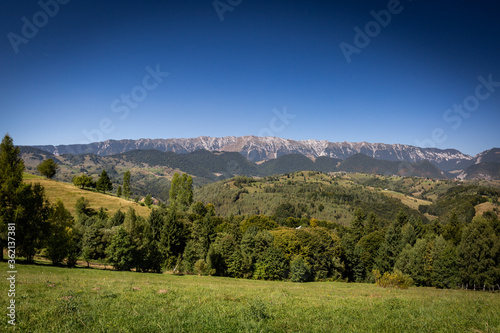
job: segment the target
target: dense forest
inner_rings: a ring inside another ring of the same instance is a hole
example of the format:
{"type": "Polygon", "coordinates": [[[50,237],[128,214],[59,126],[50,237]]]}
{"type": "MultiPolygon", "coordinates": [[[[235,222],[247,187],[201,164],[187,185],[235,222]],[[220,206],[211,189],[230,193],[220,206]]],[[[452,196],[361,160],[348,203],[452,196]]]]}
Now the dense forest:
{"type": "Polygon", "coordinates": [[[190,176],[175,174],[170,185],[168,202],[152,208],[147,219],[137,215],[133,209],[109,215],[105,209],[92,209],[84,197],[77,201],[75,217],[68,212],[61,201],[51,204],[47,201],[42,186],[22,183],[23,162],[10,137],[3,138],[0,150],[0,234],[5,249],[11,227],[15,225],[17,255],[25,257],[28,262],[39,256],[47,258],[57,265],[75,266],[80,259],[88,264],[98,261],[108,263],[118,270],[134,270],[144,272],[157,272],[172,270],[177,273],[212,275],[269,280],[373,282],[378,273],[401,272],[411,277],[416,285],[443,288],[463,288],[487,290],[500,289],[500,225],[497,213],[499,189],[480,184],[472,185],[446,182],[430,187],[432,181],[416,178],[392,180],[388,178],[352,175],[347,178],[318,172],[302,172],[261,178],[239,177],[205,186],[193,193],[193,180],[190,176]],[[390,187],[397,187],[428,201],[412,209],[400,200],[378,191],[390,187]],[[474,207],[489,203],[493,209],[478,214],[474,207]]]}

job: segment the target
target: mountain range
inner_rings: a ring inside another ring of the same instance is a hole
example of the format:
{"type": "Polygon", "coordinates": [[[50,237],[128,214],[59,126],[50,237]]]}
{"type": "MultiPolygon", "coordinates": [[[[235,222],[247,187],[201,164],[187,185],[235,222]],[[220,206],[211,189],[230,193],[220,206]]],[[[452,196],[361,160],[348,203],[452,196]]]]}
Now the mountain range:
{"type": "Polygon", "coordinates": [[[412,163],[427,161],[439,168],[447,177],[472,178],[497,178],[500,159],[500,148],[494,148],[481,153],[473,157],[454,149],[421,148],[409,145],[359,142],[334,142],[315,140],[305,140],[299,141],[274,137],[261,137],[249,136],[237,137],[231,136],[218,138],[202,136],[195,138],[166,139],[110,140],[86,144],[31,146],[55,155],[74,154],[92,154],[100,156],[109,156],[136,150],[154,150],[184,154],[192,153],[198,150],[205,150],[211,152],[237,152],[251,162],[260,163],[273,160],[287,155],[303,155],[314,161],[319,158],[326,157],[333,159],[344,160],[356,154],[362,154],[378,160],[393,161],[412,163]],[[477,166],[483,163],[490,163],[489,165],[477,166]]]}

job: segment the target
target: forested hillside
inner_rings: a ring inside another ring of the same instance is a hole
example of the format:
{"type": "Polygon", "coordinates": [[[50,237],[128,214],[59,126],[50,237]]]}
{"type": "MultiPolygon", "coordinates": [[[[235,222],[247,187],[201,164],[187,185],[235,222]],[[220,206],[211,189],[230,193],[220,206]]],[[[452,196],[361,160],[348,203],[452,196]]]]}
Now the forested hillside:
{"type": "MultiPolygon", "coordinates": [[[[303,171],[259,178],[239,176],[194,189],[192,176],[173,174],[167,204],[152,206],[149,215],[142,217],[131,208],[111,214],[107,213],[106,200],[102,200],[102,209],[91,208],[86,198],[77,199],[73,214],[68,211],[63,201],[49,204],[43,185],[21,183],[24,163],[8,135],[2,142],[0,152],[1,218],[3,231],[8,229],[5,221],[14,221],[19,236],[16,240],[16,254],[32,261],[35,256],[45,257],[57,265],[75,265],[79,261],[108,263],[116,269],[155,272],[170,270],[190,274],[213,275],[270,280],[290,280],[296,282],[335,280],[366,282],[402,278],[406,287],[411,284],[449,288],[497,289],[500,282],[500,241],[499,205],[500,187],[497,182],[452,181],[410,177],[303,171]]],[[[95,157],[87,155],[78,162],[85,166],[95,157]]],[[[128,161],[121,161],[115,168],[126,168],[128,161]]]]}
{"type": "Polygon", "coordinates": [[[298,220],[303,219],[312,219],[325,220],[345,225],[351,221],[357,208],[376,215],[384,225],[390,222],[396,215],[399,209],[427,224],[428,219],[421,213],[405,205],[399,200],[367,188],[362,185],[357,184],[347,176],[323,174],[319,172],[304,171],[278,176],[270,176],[258,179],[246,177],[238,177],[225,181],[207,185],[195,191],[195,200],[213,204],[217,213],[224,216],[233,215],[257,215],[262,214],[272,216],[281,219],[293,218],[298,220]]]}

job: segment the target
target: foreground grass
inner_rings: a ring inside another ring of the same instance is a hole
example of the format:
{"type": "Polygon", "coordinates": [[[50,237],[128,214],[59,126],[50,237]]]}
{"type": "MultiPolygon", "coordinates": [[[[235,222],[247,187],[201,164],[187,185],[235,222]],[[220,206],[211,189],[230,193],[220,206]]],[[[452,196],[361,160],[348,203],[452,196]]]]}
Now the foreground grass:
{"type": "MultiPolygon", "coordinates": [[[[17,265],[18,275],[16,291],[17,317],[17,330],[33,332],[195,332],[500,332],[500,294],[418,288],[406,290],[383,289],[370,284],[318,283],[297,284],[289,282],[271,282],[212,277],[184,276],[107,271],[81,268],[71,269],[37,265],[17,265]]],[[[7,303],[7,283],[3,281],[1,297],[4,310],[7,303]]],[[[0,330],[13,331],[4,318],[0,330]]],[[[6,263],[0,263],[0,270],[8,272],[6,263]]]]}
{"type": "Polygon", "coordinates": [[[78,188],[72,184],[48,179],[44,177],[23,173],[24,182],[29,183],[39,183],[44,187],[46,196],[50,203],[54,204],[59,199],[63,200],[66,209],[74,216],[76,216],[76,211],[75,206],[78,199],[83,196],[89,201],[90,207],[98,211],[100,207],[104,207],[110,216],[119,210],[126,213],[129,207],[132,207],[138,215],[147,218],[151,211],[148,207],[142,206],[132,201],[127,200],[114,196],[78,188]]]}

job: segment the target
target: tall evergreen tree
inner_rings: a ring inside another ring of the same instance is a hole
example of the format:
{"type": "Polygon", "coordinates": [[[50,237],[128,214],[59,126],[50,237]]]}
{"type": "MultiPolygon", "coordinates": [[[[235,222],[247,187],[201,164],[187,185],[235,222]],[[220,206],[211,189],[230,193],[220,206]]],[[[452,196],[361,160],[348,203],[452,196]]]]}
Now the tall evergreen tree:
{"type": "Polygon", "coordinates": [[[404,245],[402,242],[402,237],[401,233],[403,225],[404,225],[410,221],[407,216],[404,212],[400,211],[395,219],[388,228],[385,235],[385,241],[381,246],[376,260],[376,264],[378,268],[382,273],[392,271],[393,268],[398,256],[404,247],[404,245]]]}
{"type": "Polygon", "coordinates": [[[14,222],[14,213],[18,205],[17,197],[17,193],[22,185],[24,165],[24,163],[20,156],[20,148],[14,146],[12,138],[7,133],[0,144],[0,239],[2,250],[2,261],[3,259],[3,250],[7,243],[7,229],[8,223],[14,222]]]}
{"type": "Polygon", "coordinates": [[[104,194],[106,191],[110,191],[114,188],[113,187],[112,183],[105,170],[103,170],[97,182],[96,187],[98,191],[102,191],[104,194]]]}
{"type": "Polygon", "coordinates": [[[173,268],[179,255],[182,254],[186,245],[184,225],[178,218],[177,213],[173,207],[168,209],[167,214],[163,216],[163,224],[160,233],[160,249],[165,258],[165,266],[168,268],[173,268]]]}
{"type": "Polygon", "coordinates": [[[120,226],[117,231],[117,233],[113,236],[109,245],[106,249],[106,253],[108,262],[112,264],[117,270],[129,270],[135,266],[135,257],[136,247],[128,232],[127,232],[123,226],[120,226]]]}
{"type": "Polygon", "coordinates": [[[66,210],[62,201],[58,200],[56,204],[51,209],[48,222],[50,230],[46,239],[47,251],[47,257],[52,261],[53,265],[59,265],[72,251],[71,247],[76,246],[72,241],[73,225],[74,223],[73,218],[68,210],[66,210]]]}
{"type": "Polygon", "coordinates": [[[438,236],[434,242],[434,246],[431,253],[433,265],[431,276],[432,285],[438,288],[452,288],[457,286],[459,281],[458,278],[458,272],[456,263],[457,259],[456,248],[452,243],[446,241],[443,236],[438,236]]]}
{"type": "Polygon", "coordinates": [[[131,175],[130,171],[126,171],[124,174],[123,179],[123,194],[126,199],[129,199],[131,195],[130,183],[131,179],[131,175]]]}
{"type": "Polygon", "coordinates": [[[458,255],[459,273],[462,283],[474,288],[483,287],[490,287],[500,282],[500,240],[487,220],[481,216],[478,216],[473,219],[471,224],[467,225],[464,229],[461,241],[457,248],[458,255]]]}
{"type": "Polygon", "coordinates": [[[50,230],[50,225],[48,222],[50,211],[50,206],[45,197],[44,188],[39,184],[21,186],[19,193],[19,204],[16,208],[15,214],[16,230],[16,241],[17,249],[21,255],[26,256],[28,262],[32,262],[34,256],[39,248],[41,249],[47,237],[50,230]]]}

